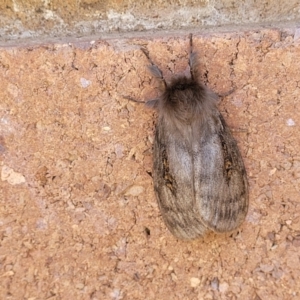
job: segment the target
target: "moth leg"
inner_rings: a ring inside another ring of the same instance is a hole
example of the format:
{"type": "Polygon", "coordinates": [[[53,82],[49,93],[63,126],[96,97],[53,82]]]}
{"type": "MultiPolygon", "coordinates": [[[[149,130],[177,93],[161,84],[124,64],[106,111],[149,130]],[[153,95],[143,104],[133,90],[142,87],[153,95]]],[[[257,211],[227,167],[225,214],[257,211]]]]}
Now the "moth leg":
{"type": "Polygon", "coordinates": [[[189,50],[189,64],[191,77],[193,80],[197,80],[199,76],[198,70],[197,53],[193,51],[193,38],[191,33],[189,36],[189,41],[190,45],[189,50]]]}
{"type": "Polygon", "coordinates": [[[158,107],[159,99],[151,99],[153,100],[149,100],[145,103],[147,107],[155,109],[159,108],[158,107]]]}
{"type": "Polygon", "coordinates": [[[228,96],[232,94],[235,90],[236,89],[233,89],[229,90],[229,91],[222,94],[218,94],[217,93],[218,97],[223,98],[228,96]]]}
{"type": "Polygon", "coordinates": [[[138,100],[135,99],[129,96],[124,96],[122,95],[123,98],[137,103],[144,103],[145,105],[146,102],[138,100]]]}
{"type": "Polygon", "coordinates": [[[147,58],[151,65],[147,67],[152,75],[160,81],[161,81],[166,89],[167,85],[163,75],[163,72],[154,64],[149,55],[149,53],[147,49],[143,48],[141,48],[141,50],[147,58]]]}
{"type": "Polygon", "coordinates": [[[138,103],[142,103],[146,105],[147,107],[155,109],[158,107],[159,99],[152,99],[145,102],[146,101],[143,101],[137,100],[129,96],[122,96],[123,98],[128,100],[131,101],[138,103]]]}

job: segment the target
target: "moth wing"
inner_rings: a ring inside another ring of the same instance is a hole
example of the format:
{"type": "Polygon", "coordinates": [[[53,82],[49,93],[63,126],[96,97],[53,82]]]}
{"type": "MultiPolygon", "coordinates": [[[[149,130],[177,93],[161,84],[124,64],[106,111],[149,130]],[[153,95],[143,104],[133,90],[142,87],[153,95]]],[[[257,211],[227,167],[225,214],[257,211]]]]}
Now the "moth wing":
{"type": "Polygon", "coordinates": [[[248,184],[244,164],[235,140],[232,135],[221,114],[217,112],[216,117],[218,125],[213,133],[200,136],[199,140],[193,143],[194,154],[195,201],[203,222],[207,227],[216,232],[225,232],[233,230],[241,224],[245,218],[248,208],[248,184]]]}
{"type": "Polygon", "coordinates": [[[174,138],[174,135],[170,134],[170,128],[166,128],[167,125],[163,122],[157,124],[153,152],[154,167],[153,168],[153,175],[154,187],[159,207],[165,223],[170,231],[177,237],[183,239],[193,239],[201,236],[208,230],[203,224],[201,218],[194,204],[193,169],[193,159],[190,151],[186,144],[180,140],[174,138]]]}

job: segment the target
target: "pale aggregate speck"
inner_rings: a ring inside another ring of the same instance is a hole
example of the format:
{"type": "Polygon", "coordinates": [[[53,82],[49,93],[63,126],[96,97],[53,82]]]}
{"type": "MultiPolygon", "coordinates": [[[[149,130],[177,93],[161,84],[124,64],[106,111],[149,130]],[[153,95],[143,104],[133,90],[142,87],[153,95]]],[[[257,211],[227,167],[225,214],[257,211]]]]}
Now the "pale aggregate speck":
{"type": "Polygon", "coordinates": [[[82,87],[85,88],[87,88],[91,83],[91,81],[84,78],[80,78],[80,82],[82,87]]]}
{"type": "Polygon", "coordinates": [[[287,123],[287,126],[295,126],[295,121],[293,119],[289,118],[286,123],[287,123]]]}

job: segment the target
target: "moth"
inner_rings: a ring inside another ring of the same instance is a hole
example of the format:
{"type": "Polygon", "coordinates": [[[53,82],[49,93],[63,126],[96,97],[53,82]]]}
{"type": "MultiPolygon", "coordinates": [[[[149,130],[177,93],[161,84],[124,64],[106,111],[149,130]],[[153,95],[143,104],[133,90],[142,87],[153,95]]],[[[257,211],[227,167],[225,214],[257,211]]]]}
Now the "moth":
{"type": "MultiPolygon", "coordinates": [[[[190,75],[175,75],[167,84],[162,72],[152,61],[146,49],[141,49],[149,60],[150,64],[149,69],[151,73],[160,83],[160,96],[156,99],[147,101],[146,105],[155,109],[158,113],[153,150],[153,176],[154,188],[160,211],[165,224],[173,235],[180,239],[193,239],[201,237],[211,231],[219,233],[229,232],[237,228],[243,221],[247,213],[249,197],[247,177],[243,161],[238,146],[217,106],[218,96],[211,91],[201,82],[197,59],[197,54],[193,49],[193,42],[192,35],[189,35],[189,63],[190,75]]],[[[125,97],[131,100],[135,100],[129,97],[125,97]]]]}

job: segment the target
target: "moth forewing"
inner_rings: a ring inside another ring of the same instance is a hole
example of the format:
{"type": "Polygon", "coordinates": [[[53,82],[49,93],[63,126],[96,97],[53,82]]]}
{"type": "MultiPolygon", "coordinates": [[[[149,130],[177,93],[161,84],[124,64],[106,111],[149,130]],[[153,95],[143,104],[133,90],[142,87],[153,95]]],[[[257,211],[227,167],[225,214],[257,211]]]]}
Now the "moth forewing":
{"type": "Polygon", "coordinates": [[[220,113],[216,111],[219,121],[216,125],[216,132],[206,136],[202,144],[199,148],[198,154],[195,158],[195,177],[200,179],[195,181],[195,198],[199,200],[197,203],[203,222],[207,227],[216,232],[226,232],[231,231],[238,227],[245,218],[248,208],[248,186],[244,164],[235,140],[231,134],[229,129],[220,113]],[[218,123],[220,124],[218,129],[218,123]]]}

